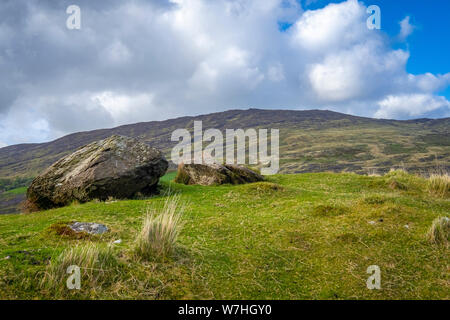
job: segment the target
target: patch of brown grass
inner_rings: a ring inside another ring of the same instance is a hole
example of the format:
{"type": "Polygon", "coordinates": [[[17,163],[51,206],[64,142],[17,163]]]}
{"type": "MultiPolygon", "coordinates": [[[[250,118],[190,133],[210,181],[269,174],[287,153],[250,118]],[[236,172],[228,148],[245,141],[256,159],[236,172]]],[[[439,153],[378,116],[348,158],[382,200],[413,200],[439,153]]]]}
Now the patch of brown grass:
{"type": "Polygon", "coordinates": [[[47,233],[53,235],[59,236],[70,239],[79,240],[84,239],[88,239],[92,237],[91,235],[85,232],[77,232],[70,228],[69,225],[72,222],[60,222],[52,224],[47,230],[47,233]]]}

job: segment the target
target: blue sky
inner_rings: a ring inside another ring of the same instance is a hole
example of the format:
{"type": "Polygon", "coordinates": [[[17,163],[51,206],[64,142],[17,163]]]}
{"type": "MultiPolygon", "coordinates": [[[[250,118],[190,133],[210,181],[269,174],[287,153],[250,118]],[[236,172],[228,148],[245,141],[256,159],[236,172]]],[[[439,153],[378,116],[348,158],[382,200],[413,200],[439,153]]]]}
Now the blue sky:
{"type": "Polygon", "coordinates": [[[338,1],[308,0],[116,0],[103,1],[81,0],[0,0],[0,147],[11,144],[48,141],[70,133],[145,121],[162,120],[180,116],[204,114],[238,108],[287,109],[324,109],[366,117],[397,119],[432,118],[450,117],[450,81],[449,0],[342,0],[338,1]],[[366,25],[368,5],[378,5],[381,10],[381,30],[370,30],[366,25]],[[81,29],[67,29],[67,7],[74,4],[80,7],[81,29]]]}

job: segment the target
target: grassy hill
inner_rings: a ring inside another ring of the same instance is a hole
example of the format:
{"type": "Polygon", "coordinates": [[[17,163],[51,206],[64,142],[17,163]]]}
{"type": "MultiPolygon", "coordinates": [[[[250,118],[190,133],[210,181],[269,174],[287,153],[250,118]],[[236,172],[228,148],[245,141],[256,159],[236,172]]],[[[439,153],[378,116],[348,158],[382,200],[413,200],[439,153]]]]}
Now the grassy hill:
{"type": "Polygon", "coordinates": [[[267,182],[236,186],[227,185],[214,187],[180,185],[172,182],[174,174],[166,175],[162,180],[163,190],[179,194],[186,208],[181,220],[184,224],[175,252],[163,260],[141,261],[133,254],[135,239],[141,227],[148,208],[158,208],[167,196],[162,195],[140,200],[94,202],[30,214],[0,216],[0,299],[104,298],[171,299],[178,298],[213,299],[449,299],[449,250],[444,246],[430,243],[425,236],[435,217],[448,215],[450,208],[448,195],[441,197],[428,193],[426,179],[398,171],[382,176],[366,176],[349,173],[314,173],[270,176],[267,182]],[[68,291],[65,286],[67,275],[64,269],[55,268],[68,249],[91,244],[100,250],[98,262],[93,262],[84,268],[80,290],[68,291]],[[111,232],[101,237],[77,239],[55,233],[55,226],[71,221],[98,222],[111,227],[111,232]],[[378,265],[381,270],[381,290],[366,289],[367,269],[369,265],[378,265]],[[60,280],[49,283],[46,275],[52,275],[60,280]],[[122,239],[120,245],[111,242],[122,239]],[[92,276],[85,280],[90,271],[92,276]]]}
{"type": "Polygon", "coordinates": [[[88,143],[117,134],[140,138],[163,151],[169,159],[171,147],[175,144],[170,141],[171,132],[179,128],[186,128],[192,132],[194,120],[203,120],[203,129],[216,128],[224,132],[225,129],[270,128],[280,129],[280,173],[295,173],[332,171],[336,172],[345,171],[364,173],[375,171],[386,172],[393,167],[403,167],[412,172],[427,172],[438,167],[449,170],[450,166],[450,118],[436,120],[426,119],[403,121],[371,119],[347,115],[329,111],[312,110],[307,111],[271,110],[248,109],[250,110],[234,110],[192,117],[185,117],[163,121],[144,122],[114,128],[75,133],[47,143],[14,145],[0,149],[0,178],[33,177],[63,156],[88,143]]]}

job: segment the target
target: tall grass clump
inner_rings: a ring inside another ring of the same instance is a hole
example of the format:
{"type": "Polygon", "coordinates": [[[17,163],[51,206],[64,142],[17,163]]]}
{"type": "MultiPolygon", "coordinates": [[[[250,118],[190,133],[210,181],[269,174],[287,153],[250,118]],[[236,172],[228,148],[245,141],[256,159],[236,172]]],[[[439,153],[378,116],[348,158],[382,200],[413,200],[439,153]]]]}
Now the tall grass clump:
{"type": "Polygon", "coordinates": [[[117,276],[116,268],[118,263],[113,251],[112,247],[108,245],[103,247],[97,244],[90,243],[88,244],[78,245],[67,249],[54,259],[52,259],[45,272],[45,274],[41,282],[41,287],[59,292],[64,291],[68,292],[66,285],[66,281],[69,276],[68,271],[68,267],[74,265],[80,267],[81,290],[86,289],[90,292],[94,292],[101,288],[102,285],[108,282],[113,282],[112,278],[117,276]]]}
{"type": "Polygon", "coordinates": [[[430,193],[440,197],[449,197],[450,193],[450,176],[446,173],[444,174],[431,174],[428,180],[428,190],[430,193]]]}
{"type": "Polygon", "coordinates": [[[431,226],[428,232],[427,237],[430,242],[434,244],[443,245],[447,247],[449,246],[450,240],[450,219],[447,217],[438,217],[433,221],[431,226]]]}
{"type": "Polygon", "coordinates": [[[180,198],[179,194],[174,196],[168,196],[165,201],[163,207],[159,209],[151,207],[147,208],[147,213],[141,230],[137,237],[135,251],[138,256],[146,260],[149,260],[157,258],[164,258],[173,252],[177,242],[178,237],[182,228],[181,218],[185,207],[180,202],[180,198]]]}

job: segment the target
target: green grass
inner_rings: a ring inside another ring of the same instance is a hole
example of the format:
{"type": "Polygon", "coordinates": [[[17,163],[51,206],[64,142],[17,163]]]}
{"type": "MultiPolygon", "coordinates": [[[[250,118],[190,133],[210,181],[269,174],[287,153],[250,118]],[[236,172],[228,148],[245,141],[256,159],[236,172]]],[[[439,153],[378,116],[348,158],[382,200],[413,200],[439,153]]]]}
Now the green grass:
{"type": "Polygon", "coordinates": [[[28,187],[21,187],[17,188],[4,192],[4,195],[15,195],[26,194],[27,188],[28,187]]]}
{"type": "Polygon", "coordinates": [[[168,258],[161,261],[142,261],[133,254],[136,236],[140,231],[148,206],[162,206],[166,198],[163,191],[160,195],[144,200],[132,200],[102,203],[94,202],[30,214],[0,216],[0,299],[88,299],[92,298],[115,299],[381,299],[450,299],[449,252],[445,246],[430,243],[426,236],[435,218],[447,216],[450,211],[450,199],[429,195],[426,180],[400,172],[393,172],[386,176],[372,177],[349,174],[322,173],[272,176],[264,183],[233,186],[229,185],[209,187],[180,185],[172,182],[174,172],[162,178],[162,188],[178,194],[186,207],[182,216],[183,228],[174,251],[168,258]],[[62,275],[58,264],[72,248],[82,245],[106,246],[118,238],[123,241],[119,244],[113,244],[110,252],[116,260],[108,264],[107,270],[95,275],[95,283],[89,278],[81,282],[81,290],[70,291],[65,288],[66,274],[62,275]],[[74,221],[102,222],[112,230],[103,236],[78,240],[47,232],[54,223],[74,221]],[[381,290],[366,289],[367,269],[369,265],[378,265],[381,270],[381,290]],[[45,286],[41,284],[49,269],[57,282],[45,286]],[[398,189],[390,187],[393,180],[407,187],[398,189]]]}

